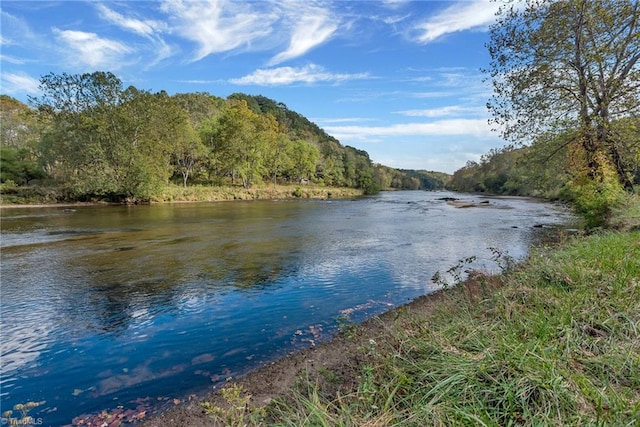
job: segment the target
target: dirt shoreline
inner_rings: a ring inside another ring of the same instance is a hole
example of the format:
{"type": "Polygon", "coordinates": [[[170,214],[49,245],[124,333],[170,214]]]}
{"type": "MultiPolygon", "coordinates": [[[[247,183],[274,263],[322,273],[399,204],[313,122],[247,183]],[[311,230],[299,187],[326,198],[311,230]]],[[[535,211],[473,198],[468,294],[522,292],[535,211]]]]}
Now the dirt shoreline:
{"type": "MultiPolygon", "coordinates": [[[[384,339],[386,331],[390,330],[396,323],[414,312],[423,312],[432,310],[444,298],[444,292],[439,291],[417,298],[404,305],[392,309],[380,315],[373,317],[338,334],[330,340],[319,345],[293,353],[226,383],[225,386],[232,384],[241,386],[245,394],[251,396],[249,404],[252,408],[266,405],[273,399],[285,396],[292,391],[302,377],[312,383],[327,382],[322,373],[331,372],[341,377],[341,383],[336,391],[347,392],[357,386],[357,377],[363,364],[362,351],[372,340],[379,342],[384,339]]],[[[202,396],[177,405],[146,419],[141,425],[145,427],[160,427],[164,426],[185,427],[205,427],[218,425],[213,418],[205,413],[201,403],[210,402],[219,407],[226,406],[219,387],[202,396]]],[[[469,289],[476,288],[473,280],[469,280],[458,287],[469,289]]]]}

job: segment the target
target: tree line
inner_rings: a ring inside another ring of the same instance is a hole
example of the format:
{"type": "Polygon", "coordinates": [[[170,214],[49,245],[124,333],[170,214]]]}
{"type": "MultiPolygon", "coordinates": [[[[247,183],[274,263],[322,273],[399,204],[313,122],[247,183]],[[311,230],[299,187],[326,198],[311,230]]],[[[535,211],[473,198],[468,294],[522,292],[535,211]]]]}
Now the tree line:
{"type": "MultiPolygon", "coordinates": [[[[572,201],[579,190],[576,186],[575,170],[581,168],[580,158],[568,142],[576,138],[571,132],[567,134],[544,134],[529,145],[521,147],[510,145],[500,148],[494,148],[482,156],[479,161],[468,161],[465,166],[455,171],[448,183],[448,188],[458,191],[483,193],[499,195],[517,195],[538,197],[556,200],[572,201]]],[[[620,159],[628,179],[634,187],[640,186],[640,119],[628,119],[614,123],[618,133],[626,135],[619,142],[621,155],[620,159]]]]}
{"type": "Polygon", "coordinates": [[[498,13],[496,23],[491,27],[488,48],[491,59],[487,72],[493,85],[493,95],[488,103],[495,127],[512,146],[488,153],[478,162],[470,162],[454,174],[451,184],[453,189],[513,194],[530,194],[565,198],[574,202],[579,211],[586,215],[590,225],[596,225],[604,219],[613,206],[640,183],[640,3],[634,0],[524,0],[517,3],[505,3],[498,13]]]}
{"type": "Polygon", "coordinates": [[[160,192],[169,183],[187,185],[241,185],[248,188],[257,183],[266,184],[314,183],[328,186],[361,188],[369,195],[386,188],[442,188],[447,180],[443,174],[420,173],[430,178],[414,178],[408,173],[373,163],[366,151],[343,145],[305,117],[266,97],[235,93],[225,99],[206,93],[185,93],[170,95],[163,91],[154,93],[130,86],[125,88],[119,78],[108,71],[80,74],[47,74],[40,79],[41,96],[29,98],[30,107],[5,95],[0,95],[0,111],[3,123],[0,148],[2,160],[1,181],[17,185],[42,185],[61,189],[64,198],[78,200],[100,198],[114,200],[145,200],[160,192]]]}

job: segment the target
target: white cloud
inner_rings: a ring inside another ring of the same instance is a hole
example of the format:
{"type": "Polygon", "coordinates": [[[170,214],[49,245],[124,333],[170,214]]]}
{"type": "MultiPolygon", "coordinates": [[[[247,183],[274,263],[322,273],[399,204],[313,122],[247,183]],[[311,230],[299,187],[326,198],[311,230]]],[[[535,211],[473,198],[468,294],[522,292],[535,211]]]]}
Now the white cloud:
{"type": "Polygon", "coordinates": [[[149,40],[151,44],[150,48],[143,48],[145,53],[151,53],[155,55],[154,59],[148,62],[147,69],[155,65],[164,59],[168,58],[174,53],[174,49],[164,41],[161,35],[163,31],[168,30],[168,25],[161,21],[147,19],[145,20],[127,17],[107,7],[103,4],[97,3],[96,6],[100,14],[102,19],[115,25],[123,29],[134,33],[149,40]]]}
{"type": "Polygon", "coordinates": [[[27,63],[26,59],[17,58],[10,56],[0,54],[0,59],[1,61],[13,64],[20,65],[27,63]]]}
{"type": "Polygon", "coordinates": [[[470,115],[468,114],[484,116],[488,114],[485,108],[475,107],[468,107],[457,105],[447,106],[438,108],[426,109],[421,109],[398,111],[394,113],[412,117],[423,117],[432,118],[450,116],[470,115]]]}
{"type": "Polygon", "coordinates": [[[327,72],[323,67],[313,64],[305,66],[297,68],[291,67],[284,67],[269,69],[259,69],[249,75],[239,78],[230,80],[230,83],[241,85],[255,85],[270,86],[285,85],[297,83],[302,83],[309,84],[323,82],[328,82],[337,83],[352,80],[371,78],[368,73],[348,74],[339,74],[327,72]]]}
{"type": "Polygon", "coordinates": [[[263,38],[272,33],[272,24],[279,18],[273,13],[259,13],[251,9],[252,4],[234,2],[223,0],[212,0],[192,2],[180,0],[170,0],[163,3],[161,10],[172,17],[176,24],[175,31],[181,36],[196,43],[198,47],[192,61],[198,61],[211,54],[231,51],[241,47],[249,48],[252,42],[263,38]]]}
{"type": "Polygon", "coordinates": [[[39,94],[39,81],[31,77],[24,73],[15,74],[13,73],[8,73],[2,72],[2,86],[0,92],[12,94],[16,93],[39,94]]]}
{"type": "Polygon", "coordinates": [[[405,14],[407,15],[397,16],[389,16],[383,19],[383,23],[390,25],[394,25],[403,21],[407,19],[412,15],[410,14],[405,14]]]}
{"type": "Polygon", "coordinates": [[[177,82],[191,84],[199,84],[197,85],[208,84],[206,85],[213,84],[222,83],[222,81],[218,80],[195,79],[190,79],[192,80],[176,80],[177,82]]]}
{"type": "Polygon", "coordinates": [[[133,32],[139,35],[149,37],[155,34],[167,26],[163,22],[152,20],[141,20],[133,18],[128,18],[100,3],[97,3],[96,6],[103,19],[116,25],[122,28],[133,32]]]}
{"type": "Polygon", "coordinates": [[[408,3],[410,1],[408,0],[383,0],[382,3],[385,6],[394,9],[398,8],[408,3]]]}
{"type": "Polygon", "coordinates": [[[93,69],[99,69],[104,68],[112,70],[116,70],[123,66],[123,60],[126,55],[132,52],[132,49],[120,42],[104,38],[100,38],[97,34],[88,32],[67,30],[60,30],[53,27],[53,33],[59,40],[67,45],[71,50],[68,54],[70,61],[87,65],[93,69]]]}
{"type": "Polygon", "coordinates": [[[299,16],[295,13],[292,17],[296,22],[292,32],[288,48],[283,52],[277,55],[270,61],[270,65],[274,65],[303,55],[312,49],[327,41],[334,34],[338,27],[326,10],[318,8],[311,8],[304,11],[304,15],[299,16]]]}
{"type": "Polygon", "coordinates": [[[425,21],[416,25],[415,30],[419,33],[415,40],[421,43],[429,43],[445,35],[459,31],[485,29],[495,21],[495,14],[500,6],[500,2],[489,2],[489,0],[474,0],[470,2],[461,2],[450,6],[439,13],[430,17],[425,21]]]}
{"type": "Polygon", "coordinates": [[[311,118],[312,121],[316,123],[330,124],[333,123],[343,123],[358,122],[371,121],[376,120],[371,118],[353,117],[348,117],[344,118],[311,118]]]}
{"type": "Polygon", "coordinates": [[[411,93],[410,96],[416,98],[437,98],[448,97],[453,95],[453,93],[449,91],[429,91],[425,92],[419,92],[411,93]]]}
{"type": "Polygon", "coordinates": [[[492,132],[486,120],[482,119],[451,119],[449,120],[442,120],[429,123],[404,123],[387,126],[328,126],[324,128],[329,134],[342,141],[352,141],[356,140],[365,141],[371,138],[395,136],[433,136],[456,135],[468,135],[477,138],[489,138],[495,136],[492,132]]]}
{"type": "Polygon", "coordinates": [[[14,16],[0,9],[0,28],[2,28],[2,33],[1,38],[3,46],[20,45],[28,44],[30,42],[34,39],[34,34],[33,32],[27,23],[23,18],[14,16]]]}

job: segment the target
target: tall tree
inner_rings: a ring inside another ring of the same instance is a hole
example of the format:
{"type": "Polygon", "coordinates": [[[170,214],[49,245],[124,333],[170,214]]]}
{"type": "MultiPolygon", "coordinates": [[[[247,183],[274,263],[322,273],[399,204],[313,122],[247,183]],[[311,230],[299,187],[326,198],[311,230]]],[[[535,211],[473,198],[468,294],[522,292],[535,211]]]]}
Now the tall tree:
{"type": "Polygon", "coordinates": [[[293,167],[292,161],[293,143],[286,134],[281,130],[275,134],[275,138],[269,138],[265,153],[265,159],[264,159],[266,170],[270,175],[274,185],[274,187],[277,183],[277,178],[285,171],[293,167]]]}
{"type": "Polygon", "coordinates": [[[55,178],[69,185],[76,195],[99,194],[112,194],[117,191],[112,170],[108,161],[109,150],[114,148],[105,145],[106,140],[115,134],[113,127],[117,125],[114,114],[117,107],[122,104],[131,93],[123,90],[121,81],[112,73],[97,72],[81,74],[57,74],[51,73],[42,77],[40,81],[40,90],[43,96],[31,98],[30,102],[36,107],[42,122],[49,124],[41,139],[45,169],[55,178]]]}
{"type": "Polygon", "coordinates": [[[0,182],[11,180],[20,185],[27,184],[34,179],[40,179],[45,177],[44,171],[38,163],[37,139],[40,130],[34,112],[18,100],[5,95],[0,95],[0,182]]]}
{"type": "Polygon", "coordinates": [[[213,137],[214,145],[214,150],[218,156],[219,161],[223,161],[232,176],[232,183],[236,176],[241,178],[244,187],[249,188],[257,177],[261,176],[263,155],[265,148],[265,139],[259,136],[262,125],[262,117],[250,109],[244,100],[230,100],[228,104],[222,111],[218,119],[213,137]]]}
{"type": "Polygon", "coordinates": [[[590,179],[596,180],[607,174],[607,169],[613,170],[620,184],[629,190],[632,186],[631,173],[627,168],[611,125],[614,120],[640,113],[640,72],[638,67],[640,58],[640,3],[634,0],[527,0],[503,7],[498,15],[497,23],[492,26],[489,47],[491,58],[489,73],[493,81],[494,95],[488,105],[494,117],[494,123],[501,127],[506,138],[522,142],[551,130],[576,129],[575,137],[570,140],[582,153],[583,167],[590,179]]]}
{"type": "Polygon", "coordinates": [[[42,77],[40,86],[43,96],[31,99],[41,115],[50,125],[42,138],[43,160],[55,177],[69,186],[77,196],[107,196],[119,199],[147,199],[160,189],[173,172],[172,155],[188,134],[190,126],[186,112],[164,92],[154,94],[131,87],[123,90],[121,81],[112,73],[97,72],[83,75],[51,74],[42,77]]]}
{"type": "Polygon", "coordinates": [[[289,172],[290,177],[296,181],[301,182],[308,180],[314,175],[316,167],[320,154],[318,148],[312,143],[303,140],[293,141],[293,147],[291,152],[293,168],[289,172]]]}

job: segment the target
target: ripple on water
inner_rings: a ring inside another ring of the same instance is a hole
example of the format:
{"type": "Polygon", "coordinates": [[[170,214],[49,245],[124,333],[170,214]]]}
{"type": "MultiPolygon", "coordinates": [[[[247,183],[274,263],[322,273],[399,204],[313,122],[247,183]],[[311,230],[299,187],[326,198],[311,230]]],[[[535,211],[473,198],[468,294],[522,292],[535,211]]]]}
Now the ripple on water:
{"type": "Polygon", "coordinates": [[[354,201],[270,203],[124,207],[78,210],[67,217],[20,218],[13,230],[2,227],[2,244],[13,244],[2,255],[2,406],[33,400],[53,402],[45,421],[53,425],[67,425],[76,414],[96,412],[146,396],[156,398],[207,387],[294,348],[312,345],[334,332],[342,315],[358,322],[433,289],[432,274],[452,267],[462,257],[479,254],[490,257],[489,245],[514,253],[526,253],[534,223],[548,224],[561,222],[550,207],[508,200],[490,201],[513,209],[456,209],[437,199],[448,193],[396,192],[354,201]]]}

